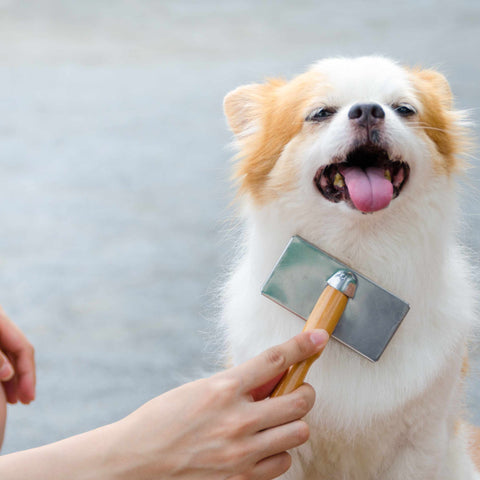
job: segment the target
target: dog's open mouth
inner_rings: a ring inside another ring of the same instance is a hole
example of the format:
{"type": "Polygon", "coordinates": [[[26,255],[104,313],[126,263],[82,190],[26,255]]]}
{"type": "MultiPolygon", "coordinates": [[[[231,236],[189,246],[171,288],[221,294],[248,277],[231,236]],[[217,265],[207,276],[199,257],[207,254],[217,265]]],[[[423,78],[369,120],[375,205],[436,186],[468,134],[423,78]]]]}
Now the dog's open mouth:
{"type": "Polygon", "coordinates": [[[362,212],[374,212],[386,208],[393,199],[397,197],[408,180],[410,169],[408,164],[398,159],[391,159],[386,149],[372,145],[364,145],[355,149],[348,154],[345,161],[332,163],[317,170],[314,181],[318,189],[327,200],[335,203],[344,201],[362,212]]]}

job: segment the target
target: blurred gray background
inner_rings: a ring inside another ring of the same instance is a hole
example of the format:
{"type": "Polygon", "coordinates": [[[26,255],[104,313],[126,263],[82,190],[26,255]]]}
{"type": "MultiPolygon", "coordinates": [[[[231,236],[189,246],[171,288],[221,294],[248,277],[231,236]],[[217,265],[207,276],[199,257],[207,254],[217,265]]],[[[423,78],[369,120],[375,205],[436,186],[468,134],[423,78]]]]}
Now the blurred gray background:
{"type": "MultiPolygon", "coordinates": [[[[322,56],[383,53],[408,64],[438,67],[448,75],[460,108],[472,108],[472,118],[478,122],[480,94],[480,1],[407,0],[402,2],[356,1],[288,1],[86,0],[0,0],[0,302],[36,346],[38,369],[38,396],[33,405],[10,408],[4,453],[36,446],[119,419],[147,400],[215,365],[211,335],[216,287],[230,259],[232,240],[230,169],[227,130],[221,107],[224,94],[238,85],[277,75],[291,77],[322,56]]],[[[477,159],[472,158],[473,167],[463,185],[464,227],[461,234],[475,261],[480,251],[478,200],[479,172],[477,159]]],[[[480,375],[477,359],[470,373],[469,396],[473,420],[480,423],[480,375]]]]}

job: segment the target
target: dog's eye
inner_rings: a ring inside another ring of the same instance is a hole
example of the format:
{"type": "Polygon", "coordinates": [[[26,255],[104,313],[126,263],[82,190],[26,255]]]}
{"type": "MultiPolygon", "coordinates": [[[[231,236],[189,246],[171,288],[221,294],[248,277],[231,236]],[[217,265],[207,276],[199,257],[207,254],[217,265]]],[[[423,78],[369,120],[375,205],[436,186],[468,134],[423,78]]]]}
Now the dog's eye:
{"type": "Polygon", "coordinates": [[[400,104],[402,105],[394,106],[394,111],[399,115],[405,117],[411,116],[417,114],[416,109],[412,106],[408,104],[400,104]]]}
{"type": "Polygon", "coordinates": [[[313,111],[306,117],[306,121],[317,122],[323,121],[334,115],[336,113],[336,109],[329,107],[321,107],[313,111]]]}

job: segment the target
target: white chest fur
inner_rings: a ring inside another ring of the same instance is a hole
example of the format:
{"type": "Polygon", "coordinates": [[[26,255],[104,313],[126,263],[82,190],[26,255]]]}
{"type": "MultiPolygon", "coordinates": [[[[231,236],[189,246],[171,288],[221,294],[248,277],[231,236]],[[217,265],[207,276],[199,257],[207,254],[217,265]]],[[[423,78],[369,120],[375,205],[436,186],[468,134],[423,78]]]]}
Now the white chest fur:
{"type": "MultiPolygon", "coordinates": [[[[298,451],[299,459],[286,478],[364,479],[387,478],[435,478],[445,456],[461,406],[460,371],[466,341],[473,319],[473,305],[467,272],[457,246],[442,232],[441,221],[433,233],[430,225],[413,227],[401,232],[392,226],[385,234],[371,229],[379,224],[371,222],[370,228],[345,237],[334,238],[328,228],[316,231],[298,221],[289,226],[276,222],[275,213],[264,212],[255,216],[248,233],[246,253],[227,286],[225,297],[224,321],[227,327],[227,338],[234,363],[242,362],[270,346],[290,338],[303,329],[303,321],[262,296],[260,290],[272,267],[292,234],[299,233],[339,258],[347,258],[347,263],[404,299],[410,304],[411,310],[380,360],[374,365],[335,341],[330,342],[321,358],[314,364],[307,378],[317,392],[316,405],[308,418],[312,432],[309,444],[298,451]],[[412,471],[405,477],[407,465],[412,466],[412,471]]],[[[438,222],[438,217],[424,222],[438,222]]]]}

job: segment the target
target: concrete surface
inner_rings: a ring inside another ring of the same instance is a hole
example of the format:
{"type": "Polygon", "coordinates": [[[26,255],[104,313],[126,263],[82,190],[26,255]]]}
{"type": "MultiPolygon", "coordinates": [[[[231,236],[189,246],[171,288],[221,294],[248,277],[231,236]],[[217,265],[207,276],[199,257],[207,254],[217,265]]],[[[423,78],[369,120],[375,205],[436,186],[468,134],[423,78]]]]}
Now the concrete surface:
{"type": "MultiPolygon", "coordinates": [[[[119,419],[147,400],[214,365],[215,357],[210,336],[216,285],[230,256],[232,240],[229,204],[233,196],[229,183],[229,135],[223,118],[221,105],[224,94],[235,86],[274,75],[290,76],[322,56],[382,53],[406,63],[440,67],[450,79],[460,107],[473,108],[472,115],[478,122],[480,67],[477,57],[480,40],[480,2],[413,0],[402,2],[353,1],[174,1],[40,0],[0,1],[0,7],[0,302],[36,345],[38,366],[38,396],[33,405],[11,407],[4,453],[36,446],[119,419]]],[[[477,158],[471,159],[474,166],[464,187],[465,226],[462,236],[475,258],[480,250],[478,200],[479,171],[477,158]]],[[[469,397],[473,419],[480,423],[480,385],[477,359],[470,378],[469,397]]]]}

